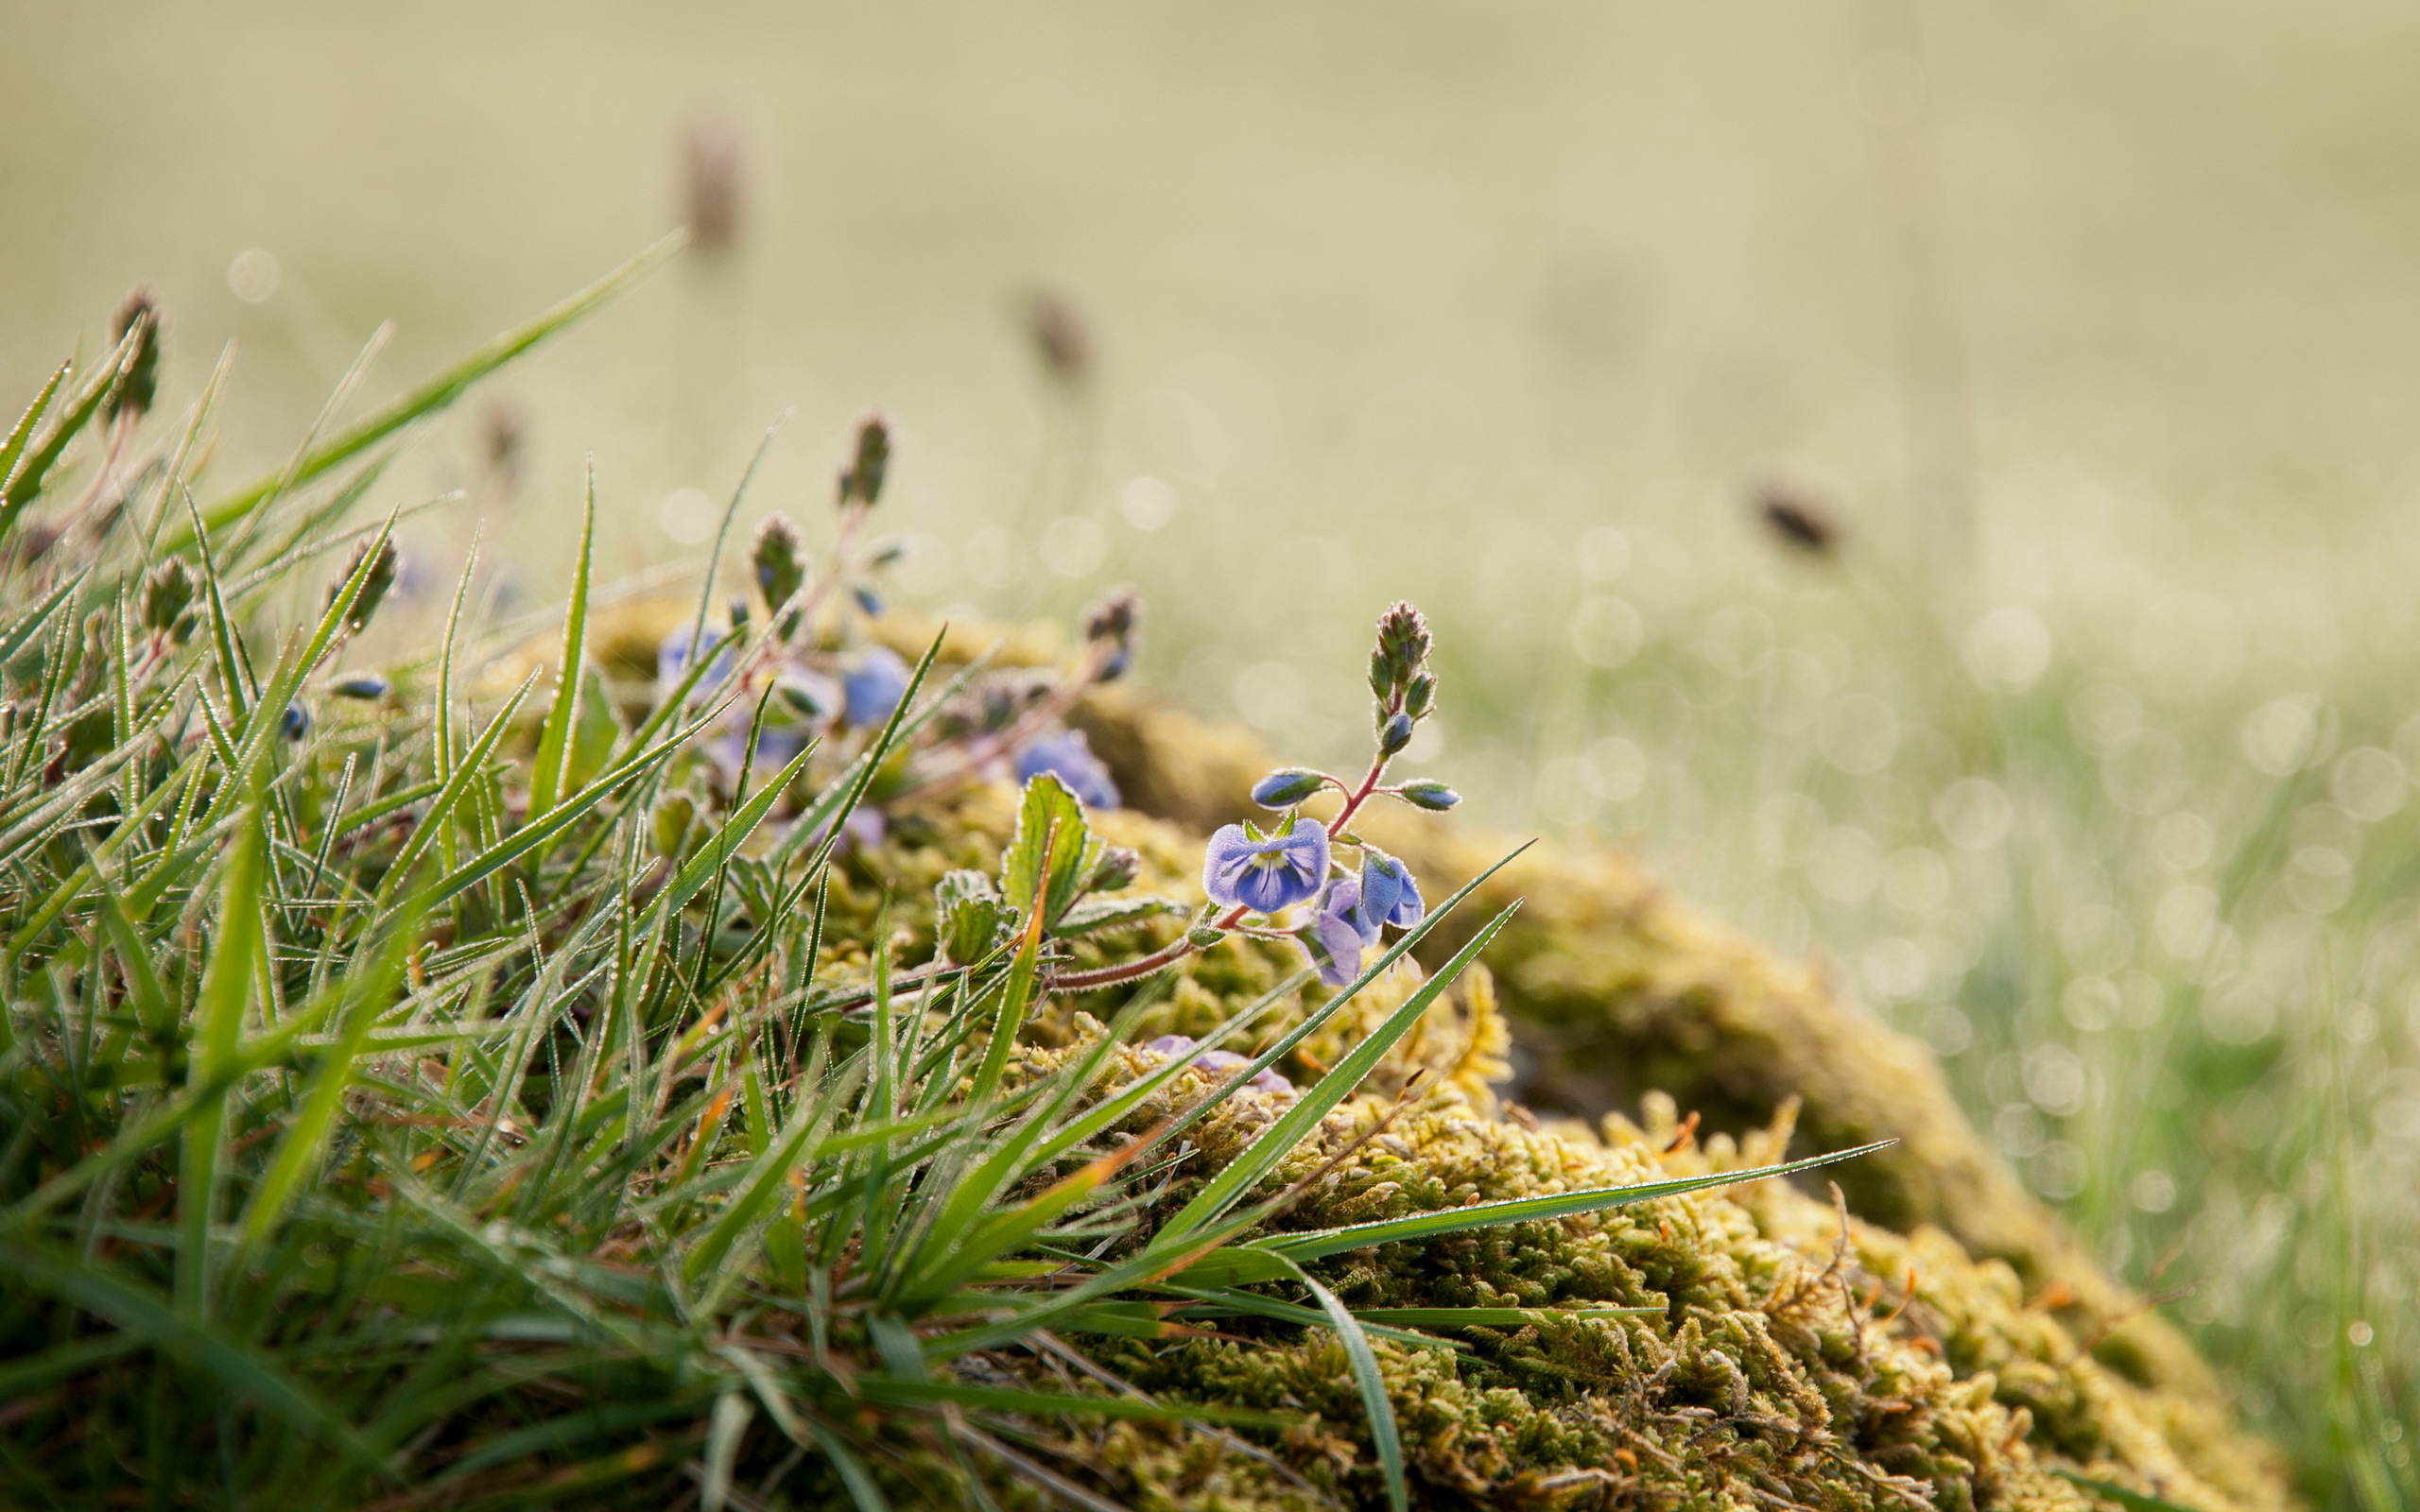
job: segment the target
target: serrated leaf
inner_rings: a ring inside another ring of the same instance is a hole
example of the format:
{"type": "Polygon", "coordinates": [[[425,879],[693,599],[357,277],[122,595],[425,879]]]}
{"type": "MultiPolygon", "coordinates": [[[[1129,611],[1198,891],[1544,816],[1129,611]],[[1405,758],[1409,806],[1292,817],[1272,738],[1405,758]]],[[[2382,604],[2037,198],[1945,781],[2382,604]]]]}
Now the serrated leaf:
{"type": "Polygon", "coordinates": [[[1105,848],[1089,831],[1080,803],[1053,774],[1038,773],[1027,783],[1014,833],[1002,860],[1002,893],[1020,913],[1033,908],[1039,899],[1045,924],[1065,912],[1076,901],[1105,848]]]}

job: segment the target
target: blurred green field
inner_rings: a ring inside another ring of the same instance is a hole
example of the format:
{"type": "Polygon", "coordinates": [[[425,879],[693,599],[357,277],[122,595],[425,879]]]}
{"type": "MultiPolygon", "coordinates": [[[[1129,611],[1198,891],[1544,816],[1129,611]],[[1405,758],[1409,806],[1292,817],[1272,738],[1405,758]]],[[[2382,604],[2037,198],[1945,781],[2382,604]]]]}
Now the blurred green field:
{"type": "Polygon", "coordinates": [[[821,506],[852,416],[874,403],[898,421],[902,596],[998,615],[1061,613],[1117,577],[1150,594],[1149,678],[1307,758],[1333,758],[1360,734],[1348,672],[1385,601],[1410,595],[1439,622],[1451,702],[1430,766],[1468,788],[1480,822],[1616,834],[1941,1051],[1971,1109],[2032,1182],[2240,1378],[2249,1413],[2295,1449],[2316,1497],[2376,1508],[2420,1503],[2406,1435],[2420,1384],[2420,692],[2411,676],[2420,439],[2418,15],[2380,4],[1529,6],[975,5],[415,8],[12,4],[0,10],[0,375],[19,397],[140,278],[164,293],[177,403],[238,342],[230,475],[281,455],[382,318],[398,322],[357,403],[384,396],[605,269],[683,215],[683,141],[701,122],[736,144],[742,195],[734,244],[680,266],[423,439],[383,497],[468,491],[406,532],[435,586],[481,520],[512,584],[562,581],[583,455],[596,457],[610,567],[629,573],[699,550],[697,490],[725,495],[765,425],[790,410],[746,512],[821,506]],[[1759,529],[1748,501],[1771,478],[1822,499],[1845,530],[1831,557],[1792,553],[1759,529]],[[1092,358],[1075,385],[1042,371],[1026,323],[1037,287],[1080,310],[1092,358]],[[1944,554],[1942,496],[1972,500],[1971,549],[1944,554]],[[521,439],[510,469],[490,453],[500,416],[521,439]]]}

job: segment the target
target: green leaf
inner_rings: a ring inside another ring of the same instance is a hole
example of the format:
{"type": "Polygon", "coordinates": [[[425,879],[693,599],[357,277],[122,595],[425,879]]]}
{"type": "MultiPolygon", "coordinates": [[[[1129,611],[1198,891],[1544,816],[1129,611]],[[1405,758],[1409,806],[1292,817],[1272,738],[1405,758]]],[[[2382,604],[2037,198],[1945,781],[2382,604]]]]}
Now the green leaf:
{"type": "Polygon", "coordinates": [[[146,323],[138,322],[127,331],[109,358],[94,368],[40,443],[23,452],[0,487],[0,541],[12,529],[25,506],[37,495],[50,469],[96,413],[130,367],[147,337],[146,323]]]}
{"type": "MultiPolygon", "coordinates": [[[[221,892],[216,937],[202,981],[188,1069],[188,1089],[208,1084],[236,1058],[254,978],[267,950],[261,903],[266,836],[260,809],[249,805],[241,814],[221,892]]],[[[178,1311],[198,1327],[206,1322],[209,1310],[210,1231],[218,1199],[220,1143],[226,1121],[228,1088],[199,1101],[183,1125],[178,1194],[178,1236],[175,1276],[178,1311]]]]}
{"type": "Polygon", "coordinates": [[[1089,832],[1080,803],[1053,774],[1043,772],[1028,781],[1011,841],[1002,859],[1002,895],[1019,911],[1032,910],[1039,900],[1041,916],[1046,924],[1063,915],[1080,893],[1106,847],[1089,832]]]}
{"type": "Polygon", "coordinates": [[[1885,1140],[1854,1148],[1779,1164],[1637,1184],[1505,1200],[1330,1229],[1283,1235],[1253,1241],[1251,1246],[1301,1262],[1382,1244],[1426,1240],[1483,1228],[1582,1214],[1688,1193],[1792,1175],[1878,1151],[1897,1142],[1885,1140]]]}
{"type": "Polygon", "coordinates": [[[5,484],[9,478],[36,426],[72,369],[72,361],[61,364],[39,391],[4,439],[0,439],[0,484],[5,484]]]}

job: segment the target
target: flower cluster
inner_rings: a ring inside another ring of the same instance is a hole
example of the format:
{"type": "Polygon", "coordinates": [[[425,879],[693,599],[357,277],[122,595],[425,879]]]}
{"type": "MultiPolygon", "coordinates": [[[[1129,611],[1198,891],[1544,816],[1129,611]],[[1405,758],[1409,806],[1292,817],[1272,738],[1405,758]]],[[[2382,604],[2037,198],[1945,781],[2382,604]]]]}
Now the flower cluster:
{"type": "Polygon", "coordinates": [[[1312,768],[1280,768],[1253,786],[1253,801],[1282,813],[1268,828],[1248,822],[1225,826],[1212,836],[1204,856],[1203,887],[1213,903],[1232,911],[1216,927],[1289,934],[1303,944],[1329,986],[1343,986],[1359,971],[1365,954],[1388,928],[1409,928],[1424,918],[1425,904],[1416,881],[1401,861],[1352,833],[1349,823],[1370,797],[1382,793],[1434,812],[1460,801],[1453,788],[1430,779],[1383,786],[1388,765],[1409,746],[1415,725],[1434,712],[1438,679],[1426,665],[1431,643],[1425,620],[1409,603],[1396,603],[1380,619],[1371,667],[1376,749],[1371,767],[1357,784],[1312,768]],[[1329,788],[1344,797],[1339,812],[1324,822],[1301,806],[1329,788]],[[1280,916],[1305,903],[1313,905],[1307,919],[1282,921],[1280,916]],[[1358,855],[1351,865],[1338,852],[1348,848],[1358,855]]]}
{"type": "MultiPolygon", "coordinates": [[[[728,792],[745,771],[776,771],[815,742],[838,765],[856,757],[892,716],[910,686],[913,671],[884,632],[884,571],[906,555],[901,541],[865,538],[867,524],[882,498],[893,456],[894,437],[879,414],[862,420],[835,490],[838,529],[828,555],[819,558],[791,517],[775,511],[758,526],[746,558],[752,595],[734,599],[725,625],[682,624],[662,640],[655,654],[658,692],[692,702],[728,696],[729,710],[702,747],[709,785],[728,792]]],[[[1003,669],[979,674],[929,725],[899,771],[870,797],[877,804],[954,782],[1053,775],[1087,806],[1117,807],[1122,798],[1108,769],[1064,719],[1086,688],[1119,678],[1132,666],[1139,645],[1141,605],[1131,590],[1113,590],[1086,614],[1075,664],[1063,670],[1003,669]]]]}

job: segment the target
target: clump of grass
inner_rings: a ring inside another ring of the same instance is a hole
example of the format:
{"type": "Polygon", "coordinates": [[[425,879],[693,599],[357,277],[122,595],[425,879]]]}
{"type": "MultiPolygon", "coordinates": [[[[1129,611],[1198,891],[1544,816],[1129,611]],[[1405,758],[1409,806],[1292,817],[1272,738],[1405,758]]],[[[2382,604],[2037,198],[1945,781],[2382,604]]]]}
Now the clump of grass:
{"type": "MultiPolygon", "coordinates": [[[[2108,1367],[2009,1271],[1935,1232],[1896,1236],[1769,1178],[1876,1151],[1873,1143],[1786,1163],[1791,1124],[1704,1140],[1667,1104],[1592,1131],[1495,1116],[1504,1032],[1479,956],[1524,960],[1508,859],[1458,857],[1429,878],[1470,880],[1386,945],[1318,955],[1326,995],[1274,917],[1189,906],[1206,836],[1118,809],[1110,773],[1059,724],[1133,660],[1138,606],[1115,594],[1089,619],[1069,672],[1000,669],[944,629],[908,668],[874,633],[884,546],[856,539],[882,490],[890,430],[860,425],[828,562],[778,517],[747,548],[758,603],[712,618],[714,582],[631,653],[593,579],[594,485],[548,671],[475,610],[467,564],[438,646],[422,659],[364,665],[359,638],[398,579],[396,520],[354,522],[406,430],[647,271],[662,249],[364,421],[316,433],[268,478],[225,491],[200,473],[222,368],[181,420],[151,415],[159,314],[130,301],[101,361],[55,374],[1,446],[0,855],[0,1481],[26,1505],[411,1506],[1226,1504],[1240,1508],[1782,1497],[1806,1504],[2145,1504],[2172,1489],[2207,1512],[2281,1504],[2274,1474],[2214,1403],[2108,1367]],[[993,780],[1047,734],[1051,759],[1017,793],[993,780]],[[658,673],[644,699],[602,676],[636,659],[658,673]]],[[[1215,738],[1141,764],[1104,742],[1118,784],[1167,815],[1343,788],[1336,842],[1398,867],[1354,812],[1373,794],[1447,807],[1442,782],[1380,783],[1431,697],[1425,625],[1404,605],[1382,621],[1377,760],[1357,788],[1301,768],[1231,782],[1215,738]]]]}

